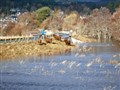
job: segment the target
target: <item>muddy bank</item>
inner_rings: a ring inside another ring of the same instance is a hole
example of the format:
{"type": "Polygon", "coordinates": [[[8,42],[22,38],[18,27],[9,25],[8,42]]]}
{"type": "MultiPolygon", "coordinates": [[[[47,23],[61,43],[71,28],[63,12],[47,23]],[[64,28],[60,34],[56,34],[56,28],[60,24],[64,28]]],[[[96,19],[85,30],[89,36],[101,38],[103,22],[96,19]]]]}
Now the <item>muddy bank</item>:
{"type": "Polygon", "coordinates": [[[35,56],[50,55],[55,55],[63,53],[67,53],[71,51],[72,48],[73,50],[74,46],[68,46],[63,42],[58,41],[54,40],[53,43],[49,43],[45,45],[41,45],[36,42],[24,42],[14,43],[4,44],[0,45],[1,50],[0,52],[0,56],[2,60],[9,59],[13,59],[23,57],[35,56]]]}

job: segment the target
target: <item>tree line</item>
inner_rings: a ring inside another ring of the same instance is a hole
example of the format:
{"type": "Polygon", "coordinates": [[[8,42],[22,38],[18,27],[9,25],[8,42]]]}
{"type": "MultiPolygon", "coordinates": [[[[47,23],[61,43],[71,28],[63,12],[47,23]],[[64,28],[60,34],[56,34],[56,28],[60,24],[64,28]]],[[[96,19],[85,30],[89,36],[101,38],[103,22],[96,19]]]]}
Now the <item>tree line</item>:
{"type": "MultiPolygon", "coordinates": [[[[9,15],[10,13],[10,9],[12,8],[16,8],[25,9],[29,11],[31,11],[31,7],[35,7],[37,9],[44,6],[47,6],[53,9],[55,8],[59,8],[58,7],[62,9],[67,8],[70,6],[74,7],[72,9],[79,11],[80,11],[82,10],[77,8],[80,8],[78,7],[84,5],[90,8],[91,10],[96,8],[100,8],[101,6],[109,8],[111,12],[114,12],[116,7],[118,7],[120,3],[120,0],[110,0],[109,2],[104,3],[100,2],[102,3],[98,3],[88,2],[90,3],[86,2],[75,2],[78,0],[72,0],[70,1],[72,2],[68,4],[68,3],[63,4],[65,3],[56,2],[59,0],[0,0],[0,14],[4,13],[5,15],[9,15]]],[[[63,0],[62,1],[62,2],[66,2],[67,1],[67,2],[71,0],[63,0]]],[[[105,2],[105,0],[103,1],[105,2]]]]}
{"type": "Polygon", "coordinates": [[[34,30],[38,28],[42,28],[49,29],[54,31],[59,30],[59,31],[64,30],[72,30],[78,34],[76,35],[86,35],[90,37],[98,39],[99,41],[102,40],[109,40],[113,38],[119,40],[120,40],[120,7],[116,8],[116,10],[115,11],[111,13],[109,9],[105,7],[98,8],[91,10],[87,7],[83,5],[84,8],[83,8],[81,12],[79,12],[73,9],[72,11],[72,8],[74,7],[71,6],[62,10],[61,8],[56,8],[53,10],[48,7],[43,7],[34,11],[35,12],[28,12],[24,13],[18,17],[18,23],[12,24],[14,23],[8,23],[8,26],[2,30],[6,33],[3,35],[23,35],[23,33],[27,33],[30,31],[34,30]]]}

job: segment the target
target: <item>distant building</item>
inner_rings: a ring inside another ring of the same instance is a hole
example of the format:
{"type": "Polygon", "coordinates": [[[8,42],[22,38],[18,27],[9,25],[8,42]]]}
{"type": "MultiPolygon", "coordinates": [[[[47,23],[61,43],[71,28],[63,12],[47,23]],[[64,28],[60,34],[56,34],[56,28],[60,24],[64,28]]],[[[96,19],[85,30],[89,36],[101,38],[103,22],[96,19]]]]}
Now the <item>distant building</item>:
{"type": "Polygon", "coordinates": [[[18,17],[21,13],[20,14],[20,9],[18,8],[13,8],[9,11],[11,11],[11,20],[12,22],[16,22],[18,17]]]}

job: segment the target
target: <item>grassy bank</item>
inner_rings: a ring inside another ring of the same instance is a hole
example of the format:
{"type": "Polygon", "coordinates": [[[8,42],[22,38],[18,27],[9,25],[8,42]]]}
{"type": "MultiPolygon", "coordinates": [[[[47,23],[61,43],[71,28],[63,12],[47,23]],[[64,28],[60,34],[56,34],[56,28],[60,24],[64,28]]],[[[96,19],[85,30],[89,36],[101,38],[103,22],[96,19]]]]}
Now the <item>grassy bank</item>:
{"type": "Polygon", "coordinates": [[[24,42],[14,43],[4,44],[0,45],[1,50],[0,52],[0,56],[2,60],[9,59],[24,57],[35,56],[50,55],[54,55],[58,54],[65,53],[69,52],[73,47],[74,49],[74,46],[68,46],[63,42],[58,41],[54,40],[53,43],[50,43],[45,45],[41,45],[36,42],[24,42]]]}
{"type": "Polygon", "coordinates": [[[73,36],[73,37],[83,42],[97,42],[97,39],[88,37],[89,36],[81,35],[77,35],[73,36]]]}

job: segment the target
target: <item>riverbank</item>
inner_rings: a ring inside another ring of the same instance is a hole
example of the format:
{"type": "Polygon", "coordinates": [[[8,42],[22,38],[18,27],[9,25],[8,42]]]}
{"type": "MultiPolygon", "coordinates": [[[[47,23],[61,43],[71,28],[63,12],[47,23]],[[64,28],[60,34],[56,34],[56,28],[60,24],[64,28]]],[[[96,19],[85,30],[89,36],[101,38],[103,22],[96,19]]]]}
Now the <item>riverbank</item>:
{"type": "Polygon", "coordinates": [[[66,42],[56,41],[58,40],[53,40],[53,43],[48,43],[45,45],[41,45],[36,42],[20,42],[14,43],[4,44],[0,45],[1,50],[0,53],[1,60],[10,59],[18,58],[23,57],[35,56],[50,55],[55,55],[59,54],[66,53],[70,52],[72,48],[73,50],[74,46],[68,46],[64,43],[66,42]]]}
{"type": "Polygon", "coordinates": [[[74,35],[73,37],[78,40],[82,42],[97,42],[97,39],[88,37],[89,36],[81,35],[74,35]]]}
{"type": "MultiPolygon", "coordinates": [[[[73,49],[74,49],[75,46],[69,46],[64,43],[66,42],[63,42],[53,39],[53,42],[51,43],[47,43],[46,45],[42,45],[38,44],[38,42],[37,41],[31,42],[23,42],[11,43],[1,44],[0,47],[1,49],[0,54],[1,60],[12,59],[23,57],[38,56],[42,56],[44,55],[48,56],[52,55],[56,55],[64,53],[68,53],[69,52],[73,49]]],[[[83,42],[95,42],[98,40],[91,38],[90,38],[83,36],[77,36],[79,35],[73,37],[76,38],[78,41],[83,42]]]]}

